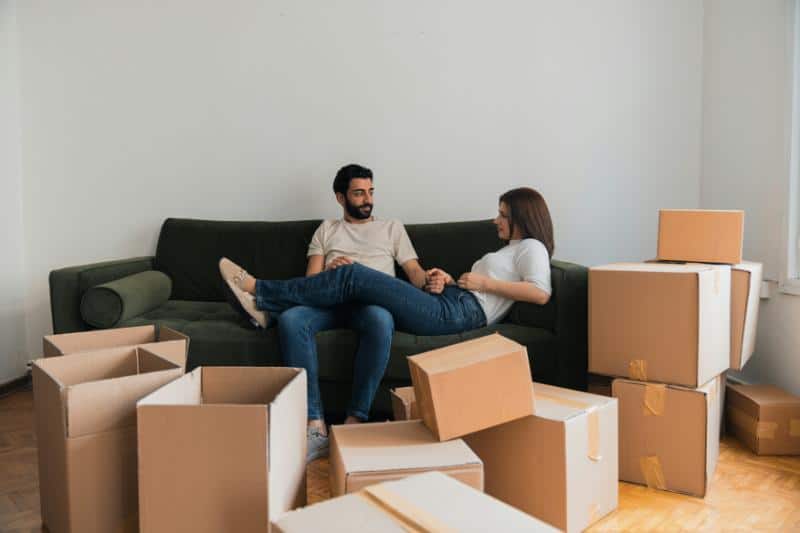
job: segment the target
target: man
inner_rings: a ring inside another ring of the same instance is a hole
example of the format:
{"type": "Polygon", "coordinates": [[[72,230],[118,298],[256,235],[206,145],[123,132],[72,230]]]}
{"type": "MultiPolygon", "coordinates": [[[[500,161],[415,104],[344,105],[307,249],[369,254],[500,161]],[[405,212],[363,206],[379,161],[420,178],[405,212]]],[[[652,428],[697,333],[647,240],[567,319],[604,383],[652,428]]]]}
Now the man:
{"type": "MultiPolygon", "coordinates": [[[[344,327],[355,330],[360,338],[354,362],[353,389],[345,423],[358,423],[367,420],[371,404],[388,362],[394,327],[392,315],[382,307],[371,305],[348,305],[334,308],[294,307],[280,314],[277,322],[284,365],[305,368],[308,376],[308,461],[327,455],[329,443],[318,379],[318,365],[315,335],[320,331],[344,327]]],[[[307,277],[354,262],[395,276],[395,262],[399,263],[412,284],[420,289],[441,292],[440,280],[426,287],[426,273],[419,264],[417,255],[400,221],[378,219],[373,216],[373,175],[371,169],[352,164],[339,169],[334,180],[333,187],[337,202],[344,208],[342,219],[324,221],[313,235],[308,251],[307,277]]]]}

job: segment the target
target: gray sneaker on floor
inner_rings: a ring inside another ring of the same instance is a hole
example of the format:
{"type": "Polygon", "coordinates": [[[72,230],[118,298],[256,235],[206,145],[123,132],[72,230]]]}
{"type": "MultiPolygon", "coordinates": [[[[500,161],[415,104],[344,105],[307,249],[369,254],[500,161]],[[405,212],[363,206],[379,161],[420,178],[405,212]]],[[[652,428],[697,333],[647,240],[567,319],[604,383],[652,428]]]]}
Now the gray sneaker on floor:
{"type": "Polygon", "coordinates": [[[321,433],[318,429],[312,428],[307,428],[307,462],[310,462],[316,459],[329,456],[329,437],[321,433]]]}

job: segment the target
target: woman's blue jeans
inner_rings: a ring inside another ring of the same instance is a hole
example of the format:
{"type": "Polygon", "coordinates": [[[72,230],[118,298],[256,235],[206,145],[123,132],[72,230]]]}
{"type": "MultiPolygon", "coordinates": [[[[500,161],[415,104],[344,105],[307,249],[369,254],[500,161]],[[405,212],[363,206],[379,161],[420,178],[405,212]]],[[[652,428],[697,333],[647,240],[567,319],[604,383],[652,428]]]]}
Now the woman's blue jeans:
{"type": "Polygon", "coordinates": [[[447,286],[439,296],[427,293],[404,281],[356,263],[306,277],[283,280],[256,280],[256,304],[259,309],[279,315],[278,324],[285,364],[305,368],[308,374],[309,400],[309,419],[322,418],[322,408],[318,380],[318,365],[314,336],[316,332],[346,324],[360,333],[359,351],[356,356],[353,394],[349,414],[365,420],[388,360],[392,329],[425,336],[452,334],[482,327],[487,323],[482,309],[472,293],[454,286],[447,286]]]}

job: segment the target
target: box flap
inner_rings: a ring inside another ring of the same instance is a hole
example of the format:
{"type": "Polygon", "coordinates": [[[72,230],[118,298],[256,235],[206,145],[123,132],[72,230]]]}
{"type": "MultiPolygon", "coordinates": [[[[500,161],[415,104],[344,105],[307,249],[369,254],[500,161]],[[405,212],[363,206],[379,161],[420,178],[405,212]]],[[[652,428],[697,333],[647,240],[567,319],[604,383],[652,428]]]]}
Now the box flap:
{"type": "Polygon", "coordinates": [[[199,367],[194,370],[167,384],[159,389],[144,397],[137,402],[137,408],[152,406],[181,405],[202,405],[202,379],[203,367],[199,367]]]}
{"type": "Polygon", "coordinates": [[[156,341],[156,330],[154,325],[88,331],[44,336],[43,341],[43,348],[45,357],[70,354],[87,351],[93,351],[101,349],[149,343],[156,341]]]}
{"type": "Polygon", "coordinates": [[[213,366],[204,368],[202,376],[203,404],[257,404],[266,405],[272,402],[284,389],[288,384],[298,376],[299,370],[294,368],[278,367],[232,367],[213,366]]]}
{"type": "Polygon", "coordinates": [[[760,304],[760,291],[763,278],[763,264],[754,262],[745,262],[732,267],[732,293],[731,310],[732,320],[731,325],[732,329],[731,368],[740,371],[754,353],[760,304]]]}
{"type": "Polygon", "coordinates": [[[476,454],[460,439],[443,442],[439,442],[425,426],[421,420],[342,425],[332,427],[346,473],[351,474],[395,470],[457,466],[482,463],[476,454]]]}
{"type": "Polygon", "coordinates": [[[305,369],[282,368],[278,374],[281,380],[286,376],[293,376],[276,395],[269,406],[269,434],[268,515],[269,520],[273,520],[287,512],[304,505],[306,501],[306,457],[307,443],[306,439],[307,417],[307,381],[305,369]]]}
{"type": "MultiPolygon", "coordinates": [[[[182,373],[181,367],[171,362],[137,348],[127,356],[133,359],[136,366],[131,374],[100,380],[73,384],[64,388],[67,418],[67,433],[70,438],[78,437],[125,427],[133,427],[136,423],[136,402],[143,397],[169,382],[179,377],[182,373]],[[147,371],[141,368],[140,357],[146,360],[147,371]]],[[[76,355],[66,359],[70,361],[81,356],[76,355]]],[[[93,352],[98,355],[103,352],[93,352]]]]}
{"type": "Polygon", "coordinates": [[[40,359],[36,361],[40,368],[54,379],[62,387],[95,381],[111,379],[136,374],[138,370],[138,364],[136,356],[136,349],[132,347],[120,347],[73,354],[68,358],[58,357],[40,359]]]}

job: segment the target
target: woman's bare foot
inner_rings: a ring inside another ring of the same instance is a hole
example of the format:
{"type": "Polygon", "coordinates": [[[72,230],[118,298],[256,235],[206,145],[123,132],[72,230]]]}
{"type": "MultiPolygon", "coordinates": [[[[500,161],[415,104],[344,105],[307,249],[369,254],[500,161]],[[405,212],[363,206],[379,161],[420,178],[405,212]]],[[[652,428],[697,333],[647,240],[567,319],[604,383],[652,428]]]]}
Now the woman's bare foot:
{"type": "Polygon", "coordinates": [[[361,420],[357,418],[352,416],[349,416],[345,419],[344,424],[359,424],[363,422],[361,420]]]}

